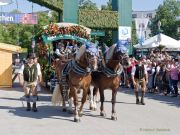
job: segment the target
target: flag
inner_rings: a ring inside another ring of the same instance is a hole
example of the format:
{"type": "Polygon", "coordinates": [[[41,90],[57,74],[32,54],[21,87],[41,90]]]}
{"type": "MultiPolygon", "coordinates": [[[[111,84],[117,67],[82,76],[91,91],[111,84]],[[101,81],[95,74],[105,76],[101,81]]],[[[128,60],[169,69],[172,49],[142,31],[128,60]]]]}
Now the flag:
{"type": "Polygon", "coordinates": [[[24,14],[24,16],[23,14],[20,22],[23,24],[37,24],[38,23],[37,20],[37,14],[24,14]]]}
{"type": "Polygon", "coordinates": [[[149,20],[148,18],[136,18],[135,21],[136,29],[136,33],[139,43],[142,44],[144,42],[145,38],[145,31],[147,28],[149,20]]]}

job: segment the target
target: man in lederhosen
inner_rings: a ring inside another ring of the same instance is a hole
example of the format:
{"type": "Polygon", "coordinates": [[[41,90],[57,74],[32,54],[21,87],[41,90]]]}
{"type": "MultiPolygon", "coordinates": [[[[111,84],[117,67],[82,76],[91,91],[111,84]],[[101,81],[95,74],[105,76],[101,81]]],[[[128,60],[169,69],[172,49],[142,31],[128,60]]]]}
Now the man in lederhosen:
{"type": "Polygon", "coordinates": [[[22,80],[20,76],[19,78],[21,79],[19,79],[20,83],[23,87],[25,95],[25,96],[27,103],[27,109],[25,110],[29,111],[31,110],[31,106],[30,101],[34,102],[33,103],[32,110],[35,112],[37,112],[36,102],[37,100],[37,93],[36,89],[37,83],[38,73],[36,63],[35,65],[34,60],[35,56],[33,54],[29,54],[27,58],[27,64],[26,64],[22,67],[21,68],[19,72],[20,75],[23,75],[23,79],[22,80]],[[30,98],[30,94],[32,93],[32,98],[30,98]]]}
{"type": "Polygon", "coordinates": [[[135,64],[137,65],[133,67],[131,75],[132,76],[132,80],[134,85],[134,89],[136,97],[136,104],[140,104],[145,105],[144,98],[145,93],[146,89],[146,85],[148,81],[147,71],[144,65],[143,64],[142,60],[139,60],[137,64],[135,64]],[[139,88],[139,86],[141,86],[141,90],[142,92],[141,97],[141,101],[139,101],[139,94],[138,96],[139,92],[138,94],[139,88]]]}

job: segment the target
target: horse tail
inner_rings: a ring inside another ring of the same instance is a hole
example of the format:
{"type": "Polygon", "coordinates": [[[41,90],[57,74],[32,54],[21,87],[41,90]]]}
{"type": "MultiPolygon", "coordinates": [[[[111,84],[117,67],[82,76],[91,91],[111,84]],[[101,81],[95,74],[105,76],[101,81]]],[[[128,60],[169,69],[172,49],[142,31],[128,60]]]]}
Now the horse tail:
{"type": "Polygon", "coordinates": [[[56,84],[55,88],[54,89],[51,101],[53,105],[60,105],[62,101],[62,97],[59,84],[56,84]]]}

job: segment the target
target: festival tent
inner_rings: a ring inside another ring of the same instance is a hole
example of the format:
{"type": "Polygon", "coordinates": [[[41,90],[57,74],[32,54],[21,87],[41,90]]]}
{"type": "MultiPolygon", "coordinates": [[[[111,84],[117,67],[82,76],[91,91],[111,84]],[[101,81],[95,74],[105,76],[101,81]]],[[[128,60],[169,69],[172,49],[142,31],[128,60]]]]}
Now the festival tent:
{"type": "Polygon", "coordinates": [[[141,49],[146,48],[154,48],[160,46],[160,45],[165,47],[166,48],[180,48],[180,42],[179,42],[176,40],[166,35],[162,34],[158,34],[158,35],[152,37],[144,41],[144,42],[142,45],[138,44],[133,46],[136,48],[143,48],[141,49]]]}

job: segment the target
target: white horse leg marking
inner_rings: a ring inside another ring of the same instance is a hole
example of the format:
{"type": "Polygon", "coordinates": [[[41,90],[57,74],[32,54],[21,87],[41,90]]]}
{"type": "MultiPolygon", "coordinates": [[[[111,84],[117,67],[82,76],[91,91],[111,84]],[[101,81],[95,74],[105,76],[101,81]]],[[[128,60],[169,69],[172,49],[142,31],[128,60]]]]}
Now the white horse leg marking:
{"type": "Polygon", "coordinates": [[[73,102],[73,98],[71,97],[68,102],[69,102],[69,106],[68,109],[69,113],[73,113],[73,109],[72,106],[73,102]]]}

